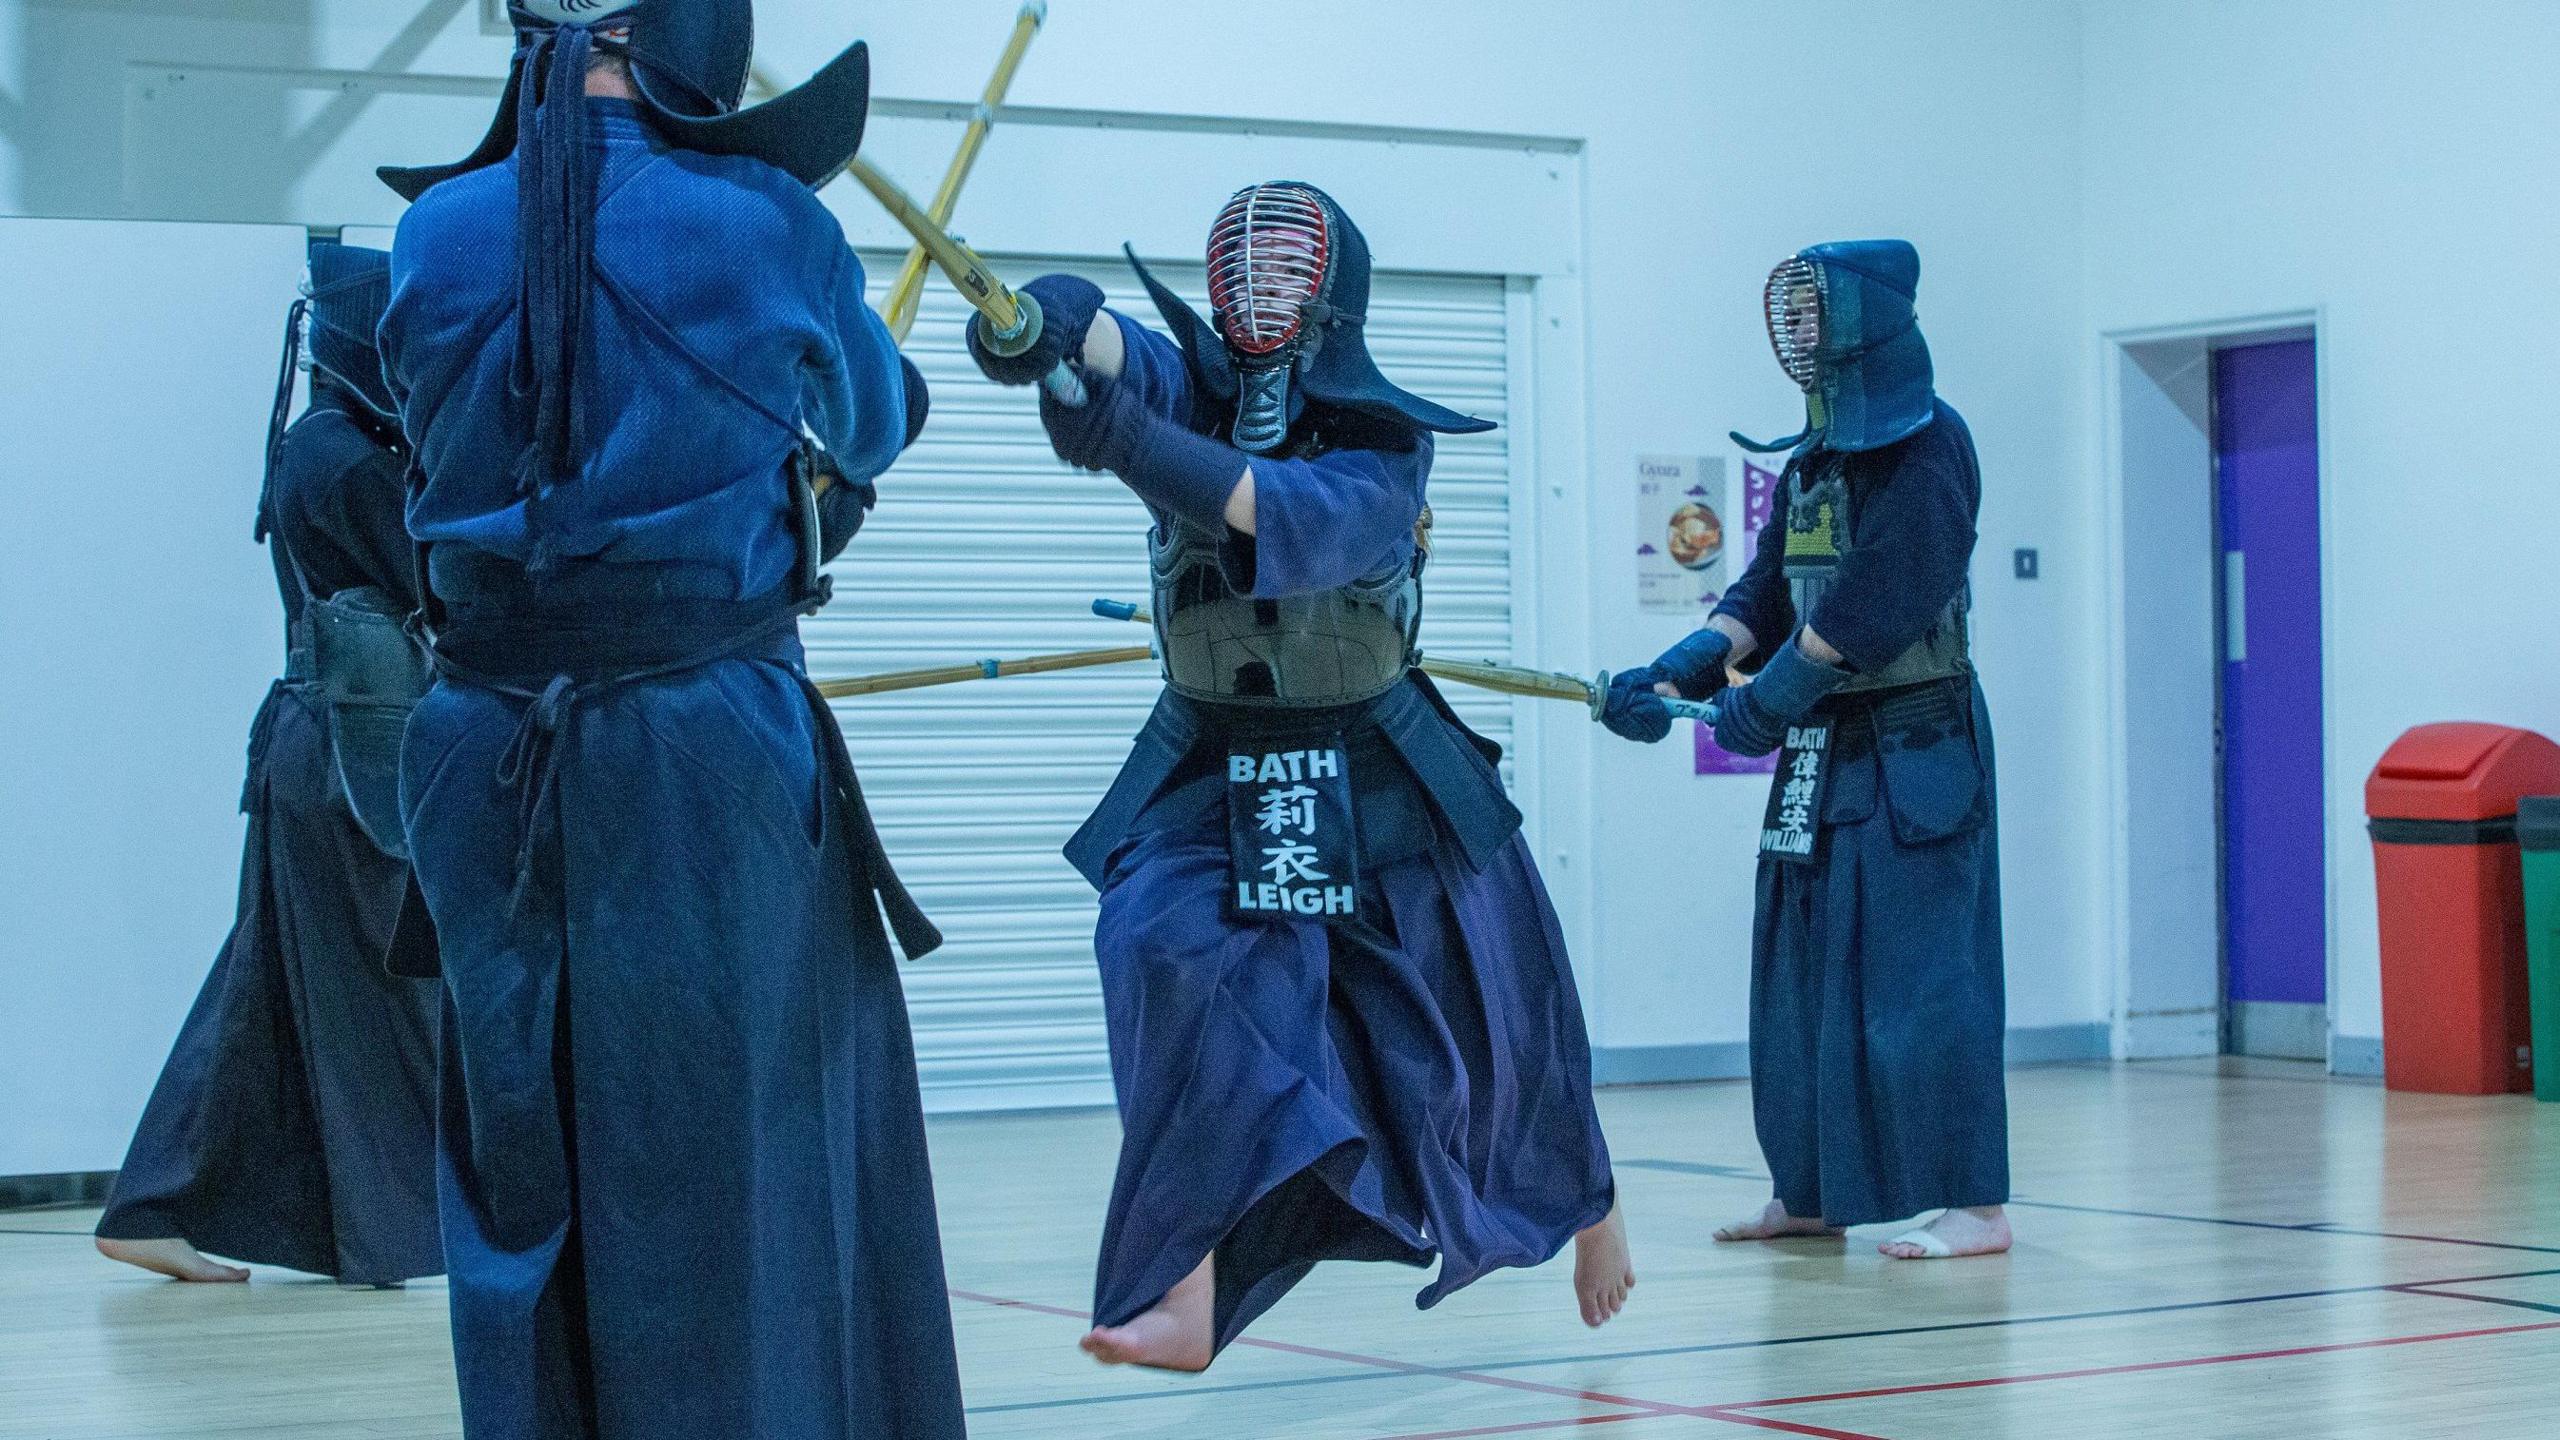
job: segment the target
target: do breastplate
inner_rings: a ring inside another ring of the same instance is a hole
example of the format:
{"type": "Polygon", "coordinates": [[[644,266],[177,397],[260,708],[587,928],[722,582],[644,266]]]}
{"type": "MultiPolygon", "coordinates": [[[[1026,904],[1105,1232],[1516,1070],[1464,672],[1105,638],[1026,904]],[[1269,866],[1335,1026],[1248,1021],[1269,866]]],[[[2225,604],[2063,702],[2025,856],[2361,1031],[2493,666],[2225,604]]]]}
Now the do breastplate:
{"type": "Polygon", "coordinates": [[[1219,704],[1273,707],[1319,707],[1355,704],[1377,697],[1398,683],[1414,663],[1421,611],[1423,555],[1418,546],[1410,560],[1398,557],[1373,574],[1337,589],[1273,599],[1255,598],[1229,574],[1230,550],[1221,538],[1178,518],[1163,517],[1150,537],[1154,624],[1168,685],[1190,699],[1219,704]]]}
{"type": "MultiPolygon", "coordinates": [[[[1787,471],[1788,505],[1783,567],[1800,624],[1810,624],[1814,609],[1826,594],[1843,555],[1851,548],[1854,529],[1854,499],[1846,476],[1847,458],[1835,452],[1818,450],[1792,464],[1787,471]]],[[[1853,673],[1839,693],[1885,689],[1962,673],[1970,670],[1968,621],[1969,591],[1960,589],[1923,637],[1879,670],[1853,673]]]]}

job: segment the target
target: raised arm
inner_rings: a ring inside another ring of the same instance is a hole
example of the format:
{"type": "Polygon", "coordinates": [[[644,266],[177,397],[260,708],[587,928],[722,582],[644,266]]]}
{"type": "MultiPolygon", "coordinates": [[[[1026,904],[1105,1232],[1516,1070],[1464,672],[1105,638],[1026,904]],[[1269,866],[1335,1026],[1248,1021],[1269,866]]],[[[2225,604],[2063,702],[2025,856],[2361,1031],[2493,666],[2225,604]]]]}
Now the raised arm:
{"type": "Polygon", "coordinates": [[[849,248],[838,247],[827,287],[825,328],[808,362],[804,390],[804,419],[850,482],[868,481],[885,471],[912,439],[924,405],[921,378],[899,354],[885,324],[866,302],[862,265],[849,248]]]}

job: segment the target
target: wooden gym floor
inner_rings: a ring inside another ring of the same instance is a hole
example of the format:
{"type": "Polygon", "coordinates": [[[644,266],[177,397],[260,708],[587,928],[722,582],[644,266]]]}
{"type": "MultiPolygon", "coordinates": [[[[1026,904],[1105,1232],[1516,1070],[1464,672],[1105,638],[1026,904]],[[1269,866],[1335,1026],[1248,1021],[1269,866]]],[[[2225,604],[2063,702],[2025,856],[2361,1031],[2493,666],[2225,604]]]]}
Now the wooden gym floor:
{"type": "MultiPolygon", "coordinates": [[[[1116,1133],[1108,1114],[978,1117],[937,1122],[933,1140],[964,1377],[976,1440],[1190,1437],[1242,1440],[1435,1440],[1606,1429],[1634,1440],[1706,1440],[1753,1430],[1848,1440],[1992,1440],[1996,1437],[2460,1437],[2552,1434],[2560,1408],[2560,1109],[2527,1100],[2402,1096],[2291,1064],[2194,1061],[2033,1068],[2011,1075],[2019,1249],[2006,1259],[1914,1264],[1883,1261],[1868,1230],[1843,1243],[1716,1246],[1708,1230],[1765,1197],[1741,1084],[1610,1090],[1601,1097],[1633,1230],[1640,1285],[1625,1316],[1594,1334],[1573,1317],[1564,1264],[1485,1280],[1426,1315],[1411,1309],[1417,1273],[1377,1266],[1323,1268],[1202,1378],[1102,1370],[1074,1351],[1116,1133]]],[[[0,1213],[0,1437],[52,1440],[375,1440],[457,1436],[440,1283],[375,1294],[267,1271],[246,1287],[179,1287],[103,1261],[83,1239],[94,1212],[0,1213]]]]}

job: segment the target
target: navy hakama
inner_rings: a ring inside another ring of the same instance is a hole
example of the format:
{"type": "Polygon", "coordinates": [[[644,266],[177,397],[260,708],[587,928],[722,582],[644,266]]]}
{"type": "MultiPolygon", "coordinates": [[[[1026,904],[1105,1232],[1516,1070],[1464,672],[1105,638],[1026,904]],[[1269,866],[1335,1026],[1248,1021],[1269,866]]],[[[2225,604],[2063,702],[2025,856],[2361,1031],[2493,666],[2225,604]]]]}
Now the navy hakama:
{"type": "MultiPolygon", "coordinates": [[[[1798,724],[1831,727],[1829,772],[1808,857],[1760,856],[1754,933],[1750,1054],[1757,1136],[1788,1214],[1844,1226],[1881,1222],[1942,1208],[1998,1206],[2008,1195],[2004,1049],[2005,1008],[1992,727],[1969,660],[1932,679],[1835,691],[1798,724]]],[[[1864,675],[1884,675],[1925,636],[1960,627],[1981,488],[1972,437],[1955,409],[1923,392],[1919,425],[1897,441],[1841,456],[1811,447],[1792,460],[1763,544],[1720,605],[1772,652],[1808,625],[1864,675]],[[1845,537],[1830,579],[1808,615],[1793,596],[1785,566],[1795,476],[1810,466],[1835,466],[1845,487],[1845,537]]],[[[1783,758],[1776,783],[1783,794],[1791,775],[1783,758]]]]}
{"type": "MultiPolygon", "coordinates": [[[[105,1239],[182,1238],[207,1253],[371,1284],[390,1284],[441,1271],[434,1193],[435,989],[385,971],[409,872],[365,836],[335,774],[325,709],[302,670],[299,644],[294,673],[272,687],[253,725],[242,807],[248,818],[235,922],[151,1096],[96,1232],[105,1239]]],[[[312,408],[283,437],[261,506],[289,619],[297,622],[310,595],[370,584],[396,597],[415,593],[400,523],[401,459],[372,436],[354,401],[316,384],[312,408]]]]}
{"type": "Polygon", "coordinates": [[[518,159],[436,183],[402,219],[382,349],[425,471],[408,519],[428,553],[440,680],[409,724],[402,802],[423,899],[439,937],[447,996],[441,1183],[462,1416],[472,1440],[957,1439],[964,1427],[912,1050],[884,912],[910,956],[938,940],[888,867],[833,719],[804,676],[795,616],[820,600],[799,475],[805,426],[831,451],[837,501],[869,488],[912,438],[925,398],[863,297],[863,273],[834,218],[803,184],[761,160],[680,149],[633,103],[592,98],[593,260],[557,279],[584,290],[565,474],[526,475],[536,410],[518,398],[518,159]]]}
{"type": "MultiPolygon", "coordinates": [[[[1423,675],[1409,670],[1378,698],[1332,711],[1276,710],[1164,695],[1107,798],[1067,848],[1070,860],[1102,890],[1096,941],[1124,1139],[1096,1276],[1095,1319],[1106,1327],[1134,1320],[1214,1252],[1213,1345],[1221,1350],[1323,1259],[1385,1260],[1440,1269],[1416,1299],[1425,1308],[1496,1268],[1539,1265],[1612,1210],[1615,1183],[1593,1103],[1588,1040],[1561,932],[1495,765],[1496,749],[1467,730],[1423,675]],[[1333,743],[1346,753],[1360,865],[1355,919],[1235,914],[1226,762],[1230,747],[1333,743]]],[[[1402,450],[1341,449],[1304,459],[1254,459],[1258,535],[1227,537],[1228,564],[1260,597],[1310,593],[1409,566],[1433,448],[1425,436],[1402,450]]],[[[1178,423],[1209,427],[1170,341],[1118,316],[1126,343],[1120,384],[1178,423]]]]}
{"type": "MultiPolygon", "coordinates": [[[[1940,1208],[2002,1205],[2009,1192],[2003,1049],[2005,1005],[1995,821],[1991,814],[1992,736],[1977,684],[1971,694],[1971,732],[1951,731],[1920,752],[1838,753],[1817,865],[1763,859],[1759,868],[1749,1026],[1755,1130],[1787,1213],[1843,1226],[1885,1222],[1940,1208]]],[[[1855,724],[1844,728],[1842,746],[1854,746],[1855,724]]]]}

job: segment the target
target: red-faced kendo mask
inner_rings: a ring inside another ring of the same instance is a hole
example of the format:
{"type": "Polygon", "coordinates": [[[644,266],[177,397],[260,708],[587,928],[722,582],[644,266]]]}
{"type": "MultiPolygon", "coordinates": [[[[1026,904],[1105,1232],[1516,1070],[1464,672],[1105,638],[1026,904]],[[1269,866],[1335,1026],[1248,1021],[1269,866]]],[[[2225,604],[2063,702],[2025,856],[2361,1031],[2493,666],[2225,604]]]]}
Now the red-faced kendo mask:
{"type": "Polygon", "coordinates": [[[1302,184],[1270,183],[1248,187],[1232,196],[1213,223],[1207,250],[1208,281],[1213,323],[1228,349],[1240,382],[1232,442],[1250,454],[1278,450],[1306,400],[1290,382],[1300,363],[1317,353],[1333,314],[1329,303],[1336,245],[1330,210],[1320,195],[1302,184]]]}
{"type": "Polygon", "coordinates": [[[1253,185],[1231,196],[1213,223],[1206,256],[1213,317],[1205,320],[1153,276],[1132,252],[1130,260],[1182,350],[1193,381],[1207,397],[1234,404],[1230,441],[1250,454],[1265,455],[1284,450],[1311,405],[1361,414],[1415,430],[1462,434],[1490,430],[1494,423],[1461,414],[1397,387],[1380,372],[1363,339],[1372,271],[1367,243],[1355,223],[1324,193],[1305,182],[1285,181],[1253,185]]]}

